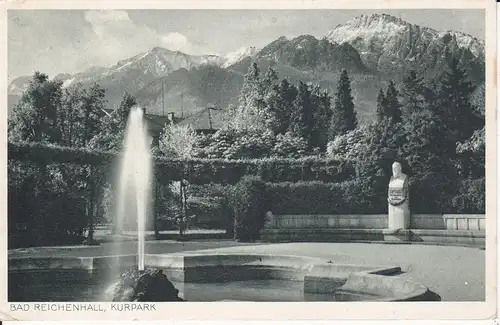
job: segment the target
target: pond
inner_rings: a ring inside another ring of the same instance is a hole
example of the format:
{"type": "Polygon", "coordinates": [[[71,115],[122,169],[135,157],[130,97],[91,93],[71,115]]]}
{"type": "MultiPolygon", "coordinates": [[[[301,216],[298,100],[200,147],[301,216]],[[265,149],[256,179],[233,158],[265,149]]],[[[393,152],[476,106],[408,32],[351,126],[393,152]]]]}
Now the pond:
{"type": "MultiPolygon", "coordinates": [[[[179,291],[182,297],[189,301],[203,302],[229,300],[240,301],[283,302],[300,301],[364,301],[375,300],[380,297],[348,292],[339,291],[334,294],[316,294],[304,293],[303,282],[286,280],[247,280],[243,281],[232,281],[212,283],[186,283],[171,281],[179,291]]],[[[82,301],[89,302],[106,301],[106,292],[109,288],[112,281],[107,280],[102,277],[92,276],[85,271],[57,271],[51,270],[43,271],[38,270],[34,271],[9,272],[8,283],[8,302],[59,302],[82,301]]]]}

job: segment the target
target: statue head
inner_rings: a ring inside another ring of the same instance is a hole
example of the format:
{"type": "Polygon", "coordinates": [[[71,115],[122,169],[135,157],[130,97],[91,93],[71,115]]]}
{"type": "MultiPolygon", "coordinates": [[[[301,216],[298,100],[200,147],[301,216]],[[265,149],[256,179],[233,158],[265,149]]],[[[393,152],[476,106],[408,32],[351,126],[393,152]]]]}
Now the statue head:
{"type": "Polygon", "coordinates": [[[397,178],[398,177],[402,174],[402,165],[398,162],[394,162],[392,166],[393,177],[397,178]]]}

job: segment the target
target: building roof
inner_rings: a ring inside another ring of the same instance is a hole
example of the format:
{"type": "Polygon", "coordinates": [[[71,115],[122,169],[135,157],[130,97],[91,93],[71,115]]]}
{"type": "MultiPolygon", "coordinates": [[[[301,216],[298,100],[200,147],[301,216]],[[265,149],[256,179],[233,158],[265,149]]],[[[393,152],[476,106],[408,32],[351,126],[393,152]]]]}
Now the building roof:
{"type": "Polygon", "coordinates": [[[196,130],[200,130],[219,129],[221,125],[222,119],[222,114],[220,110],[211,109],[210,113],[208,108],[204,108],[198,112],[178,122],[177,124],[182,125],[190,125],[196,130]],[[211,118],[211,124],[210,121],[210,116],[211,118]]]}
{"type": "MultiPolygon", "coordinates": [[[[148,113],[146,110],[145,118],[148,128],[152,135],[159,135],[163,130],[166,124],[170,123],[172,119],[174,124],[183,125],[190,125],[197,131],[215,130],[221,127],[222,115],[220,110],[212,109],[210,111],[212,123],[210,123],[209,112],[209,108],[201,108],[196,112],[184,118],[177,116],[172,112],[167,113],[167,115],[160,115],[148,113]]],[[[108,114],[112,114],[113,110],[109,109],[104,109],[108,114]]]]}
{"type": "MultiPolygon", "coordinates": [[[[167,116],[151,114],[145,114],[145,118],[146,122],[148,125],[148,129],[154,134],[158,134],[162,132],[166,124],[169,123],[171,118],[167,115],[167,116]]],[[[181,119],[176,117],[174,114],[173,121],[174,123],[178,123],[181,119]]]]}

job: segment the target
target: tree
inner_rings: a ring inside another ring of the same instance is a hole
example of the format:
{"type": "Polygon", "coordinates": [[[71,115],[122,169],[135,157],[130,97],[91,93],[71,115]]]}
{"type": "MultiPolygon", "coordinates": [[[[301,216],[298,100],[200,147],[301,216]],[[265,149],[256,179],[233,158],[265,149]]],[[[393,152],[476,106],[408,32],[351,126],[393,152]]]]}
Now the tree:
{"type": "Polygon", "coordinates": [[[313,118],[313,123],[311,133],[311,144],[312,148],[318,148],[320,152],[325,152],[328,143],[329,133],[329,122],[332,117],[331,102],[331,98],[326,91],[322,91],[318,85],[312,87],[311,95],[312,99],[313,118]]]}
{"type": "Polygon", "coordinates": [[[62,138],[62,143],[66,146],[71,147],[75,146],[79,143],[78,139],[81,134],[80,130],[81,126],[81,122],[79,118],[83,103],[83,91],[78,84],[78,87],[65,88],[63,96],[63,106],[60,113],[62,138]]]}
{"type": "Polygon", "coordinates": [[[413,195],[412,205],[416,210],[424,212],[437,211],[445,211],[447,208],[446,203],[450,203],[454,193],[458,187],[457,179],[454,144],[450,139],[443,135],[445,132],[445,126],[442,120],[431,110],[426,108],[421,110],[413,112],[408,116],[408,121],[404,124],[406,140],[402,151],[409,168],[409,172],[411,175],[411,187],[413,193],[418,193],[418,195],[413,195]]]}
{"type": "Polygon", "coordinates": [[[399,123],[401,120],[401,115],[400,104],[398,98],[399,94],[393,81],[391,79],[388,86],[385,97],[385,116],[391,119],[392,123],[399,123]]]}
{"type": "Polygon", "coordinates": [[[303,138],[307,141],[308,145],[308,149],[311,149],[312,142],[311,135],[313,128],[314,119],[312,106],[311,99],[311,92],[308,86],[304,83],[300,82],[298,89],[298,93],[296,98],[293,104],[294,109],[291,115],[291,119],[290,130],[295,136],[303,138]]]}
{"type": "MultiPolygon", "coordinates": [[[[191,158],[194,154],[198,141],[198,137],[191,125],[184,125],[166,124],[159,141],[159,150],[168,157],[173,158],[180,158],[184,159],[191,158]]],[[[184,179],[179,182],[179,198],[180,212],[176,217],[178,222],[180,235],[183,236],[187,221],[187,213],[188,183],[184,179]]]]}
{"type": "Polygon", "coordinates": [[[36,71],[27,89],[23,94],[19,103],[14,107],[8,128],[9,138],[13,141],[45,142],[54,143],[58,143],[61,138],[60,123],[62,122],[58,118],[58,114],[61,110],[62,98],[62,82],[50,80],[47,75],[36,71]]]}
{"type": "Polygon", "coordinates": [[[382,89],[380,89],[377,98],[376,116],[377,122],[381,123],[380,122],[385,118],[386,106],[386,102],[385,95],[382,89]]]}
{"type": "Polygon", "coordinates": [[[167,124],[164,128],[159,141],[159,149],[164,155],[170,158],[181,158],[185,159],[193,157],[198,141],[198,137],[191,125],[185,125],[167,124]]]}
{"type": "Polygon", "coordinates": [[[484,83],[480,85],[475,89],[471,99],[471,103],[475,109],[475,111],[479,116],[484,118],[485,114],[485,87],[484,83]]]}
{"type": "MultiPolygon", "coordinates": [[[[94,214],[91,193],[87,192],[92,174],[87,166],[76,166],[67,164],[47,165],[40,161],[35,163],[34,170],[29,166],[21,166],[21,170],[11,172],[20,173],[19,188],[23,188],[27,196],[33,198],[24,202],[27,206],[25,218],[32,219],[35,224],[31,230],[35,238],[41,232],[46,238],[38,238],[40,244],[52,240],[59,243],[82,236],[85,228],[89,229],[89,236],[91,237],[94,214]],[[35,186],[25,187],[35,179],[35,186]],[[49,229],[44,229],[43,223],[47,225],[49,229]]],[[[75,90],[62,91],[62,83],[58,81],[50,81],[48,76],[37,72],[27,90],[23,95],[20,103],[14,110],[10,126],[9,135],[13,141],[48,142],[48,143],[71,146],[82,146],[84,139],[82,130],[91,130],[97,132],[98,128],[92,130],[86,122],[93,122],[90,118],[86,120],[82,120],[85,104],[91,103],[85,91],[75,90]]]]}
{"type": "Polygon", "coordinates": [[[435,113],[428,109],[424,109],[411,113],[408,118],[408,122],[404,124],[405,143],[403,146],[404,155],[413,175],[423,175],[436,172],[449,174],[452,164],[450,161],[454,155],[454,148],[447,138],[443,136],[445,128],[443,122],[435,113]]]}
{"type": "Polygon", "coordinates": [[[357,126],[357,119],[354,107],[353,98],[351,94],[351,86],[347,70],[343,69],[341,73],[335,96],[334,106],[330,126],[330,140],[333,140],[337,136],[345,133],[356,128],[357,126]]]}
{"type": "Polygon", "coordinates": [[[360,125],[354,130],[348,132],[342,135],[337,136],[334,140],[328,143],[327,152],[327,158],[337,161],[345,161],[354,163],[358,161],[367,148],[370,139],[369,136],[369,126],[360,125]]]}
{"type": "Polygon", "coordinates": [[[276,91],[277,84],[278,80],[278,76],[276,71],[271,67],[269,67],[264,76],[264,77],[260,83],[260,87],[265,99],[274,92],[276,91]]]}
{"type": "Polygon", "coordinates": [[[120,151],[123,145],[124,135],[131,109],[137,106],[137,103],[135,98],[126,92],[125,93],[118,108],[102,118],[101,131],[93,137],[89,145],[92,148],[108,151],[120,151]]]}
{"type": "Polygon", "coordinates": [[[267,107],[266,98],[273,97],[269,92],[270,90],[264,88],[264,84],[270,85],[275,83],[276,77],[274,70],[270,69],[262,80],[260,76],[260,70],[255,62],[250,67],[245,77],[238,102],[238,106],[230,111],[230,115],[226,119],[226,128],[243,129],[254,129],[261,130],[269,128],[273,121],[273,119],[267,107]]]}
{"type": "Polygon", "coordinates": [[[82,136],[80,145],[86,147],[93,137],[100,133],[102,129],[102,123],[104,115],[105,103],[105,91],[97,84],[93,84],[89,89],[84,91],[83,105],[82,105],[80,118],[82,122],[82,136]]]}
{"type": "Polygon", "coordinates": [[[483,127],[482,129],[476,130],[470,138],[463,142],[459,142],[457,145],[457,152],[460,158],[461,162],[462,176],[474,179],[484,177],[485,175],[485,128],[483,127]]]}
{"type": "Polygon", "coordinates": [[[293,110],[293,104],[298,94],[298,90],[296,86],[292,84],[285,78],[280,83],[277,88],[277,94],[274,102],[271,103],[270,108],[275,118],[274,121],[274,130],[276,134],[283,134],[287,132],[290,128],[291,118],[293,110]]]}
{"type": "Polygon", "coordinates": [[[238,106],[243,107],[247,107],[250,103],[255,94],[259,89],[260,77],[260,70],[256,62],[253,62],[250,66],[247,72],[244,77],[244,83],[241,89],[240,95],[238,103],[238,106]]]}
{"type": "Polygon", "coordinates": [[[474,87],[468,79],[467,72],[460,66],[458,58],[448,53],[448,69],[443,72],[439,79],[440,84],[437,93],[438,106],[436,104],[436,114],[442,119],[446,126],[448,135],[456,142],[462,142],[471,137],[475,130],[480,129],[484,124],[484,120],[475,112],[470,100],[474,87]]]}
{"type": "Polygon", "coordinates": [[[417,75],[416,70],[410,70],[407,75],[403,79],[403,85],[401,90],[401,94],[404,102],[403,107],[404,111],[408,114],[414,111],[422,108],[424,94],[424,90],[423,77],[417,75]]]}
{"type": "Polygon", "coordinates": [[[402,128],[400,123],[392,124],[391,119],[386,117],[381,122],[372,124],[367,127],[366,132],[367,142],[357,160],[356,165],[357,175],[360,177],[382,177],[385,179],[391,175],[391,166],[394,161],[402,159],[401,150],[403,137],[402,134],[402,128]]]}

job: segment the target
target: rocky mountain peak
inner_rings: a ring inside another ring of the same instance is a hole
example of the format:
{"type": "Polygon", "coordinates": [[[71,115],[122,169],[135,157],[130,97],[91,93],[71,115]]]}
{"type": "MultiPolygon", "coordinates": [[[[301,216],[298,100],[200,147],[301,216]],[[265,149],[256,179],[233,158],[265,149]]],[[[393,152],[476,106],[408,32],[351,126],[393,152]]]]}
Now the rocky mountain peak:
{"type": "Polygon", "coordinates": [[[384,14],[361,15],[356,17],[350,21],[343,25],[348,25],[354,28],[380,28],[387,27],[391,24],[400,27],[405,27],[411,24],[405,21],[398,17],[391,15],[383,13],[384,14]]]}
{"type": "MultiPolygon", "coordinates": [[[[412,24],[392,15],[384,14],[374,14],[357,16],[344,24],[338,25],[326,35],[328,40],[341,44],[345,42],[351,44],[359,53],[364,63],[370,68],[385,73],[397,75],[403,73],[408,69],[423,69],[430,71],[438,68],[436,64],[447,50],[463,57],[471,56],[464,52],[469,52],[476,58],[481,58],[484,54],[484,42],[467,34],[456,32],[441,32],[430,28],[412,24]]],[[[471,70],[478,69],[471,66],[471,70]]]]}

